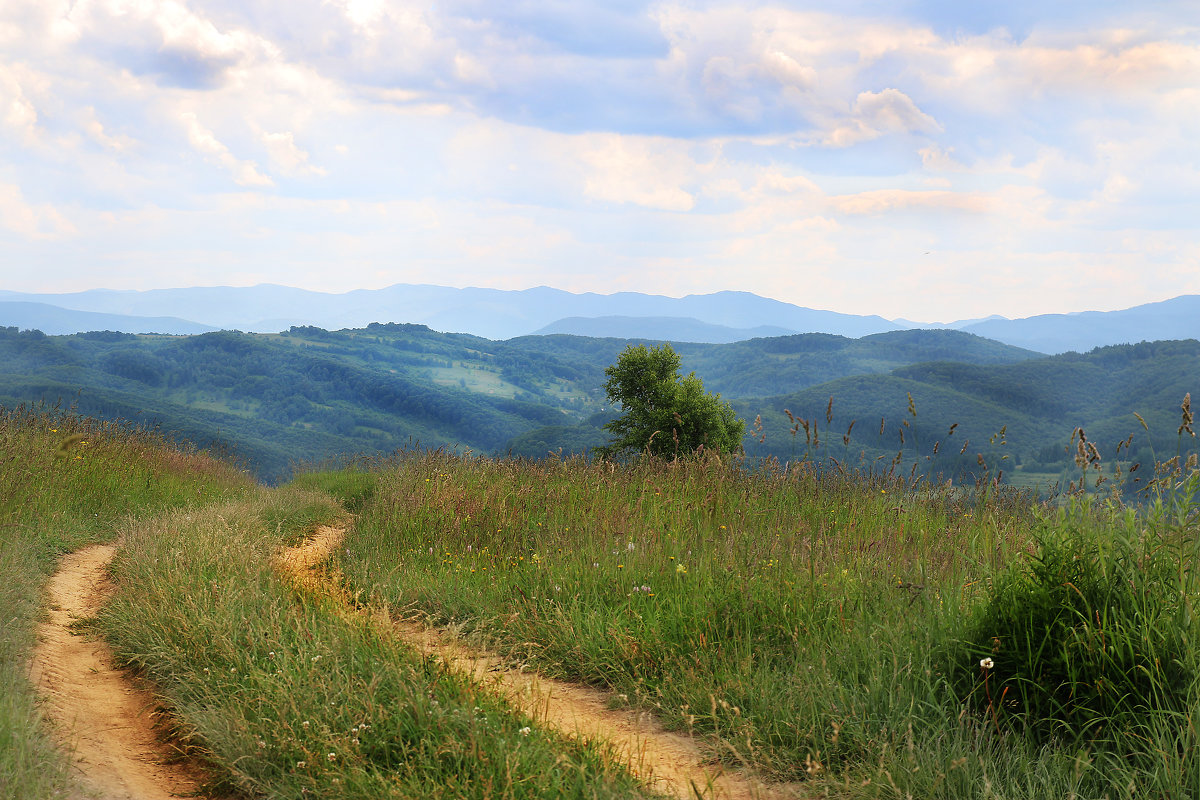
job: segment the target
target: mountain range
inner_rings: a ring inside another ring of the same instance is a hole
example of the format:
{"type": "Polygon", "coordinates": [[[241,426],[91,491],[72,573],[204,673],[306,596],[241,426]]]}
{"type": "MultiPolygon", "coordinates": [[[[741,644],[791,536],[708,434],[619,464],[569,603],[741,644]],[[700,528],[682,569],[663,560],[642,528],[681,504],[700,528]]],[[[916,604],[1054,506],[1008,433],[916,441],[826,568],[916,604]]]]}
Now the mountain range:
{"type": "Polygon", "coordinates": [[[1020,319],[993,317],[945,323],[925,323],[849,314],[804,307],[744,292],[728,291],[677,298],[631,292],[577,294],[547,287],[513,290],[398,284],[387,288],[334,294],[266,284],[252,287],[199,287],[142,291],[98,289],[66,294],[36,294],[0,291],[0,325],[60,334],[100,330],[140,333],[189,334],[218,329],[271,333],[297,326],[312,326],[330,330],[362,328],[372,323],[419,323],[439,331],[462,332],[498,341],[531,334],[563,333],[596,337],[643,338],[667,341],[723,343],[797,333],[823,333],[855,338],[891,331],[918,328],[946,328],[960,330],[1040,353],[1085,352],[1097,346],[1200,337],[1200,295],[1187,295],[1117,311],[1041,315],[1020,319]]]}

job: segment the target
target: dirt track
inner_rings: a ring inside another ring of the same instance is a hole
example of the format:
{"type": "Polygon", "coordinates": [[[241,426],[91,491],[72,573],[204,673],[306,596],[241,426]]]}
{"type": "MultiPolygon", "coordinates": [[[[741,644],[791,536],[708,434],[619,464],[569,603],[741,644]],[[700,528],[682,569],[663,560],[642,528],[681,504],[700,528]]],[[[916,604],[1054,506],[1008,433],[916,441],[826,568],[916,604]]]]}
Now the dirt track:
{"type": "MultiPolygon", "coordinates": [[[[105,800],[162,800],[199,794],[198,775],[171,759],[174,754],[155,734],[154,696],[136,686],[124,672],[112,668],[113,658],[106,644],[73,630],[77,622],[96,616],[110,590],[104,570],[116,551],[112,545],[96,545],[66,556],[48,585],[50,618],[40,625],[30,675],[44,699],[44,707],[65,750],[72,752],[82,798],[105,800]]],[[[657,790],[681,798],[709,798],[713,800],[771,800],[802,797],[799,787],[764,784],[741,772],[729,772],[707,761],[691,738],[664,730],[649,714],[610,708],[611,695],[588,687],[563,682],[512,667],[496,654],[467,648],[441,632],[413,623],[397,623],[379,614],[374,615],[382,633],[396,636],[497,692],[538,721],[569,735],[611,743],[618,758],[657,790]]],[[[282,554],[279,564],[301,589],[337,596],[338,586],[319,569],[346,535],[342,529],[324,528],[305,543],[282,554]]],[[[344,602],[345,613],[371,613],[355,611],[344,602]]]]}
{"type": "Polygon", "coordinates": [[[44,700],[43,706],[65,751],[73,753],[77,781],[85,792],[78,797],[95,797],[101,800],[162,800],[198,794],[198,780],[180,765],[168,762],[174,753],[155,735],[154,696],[136,687],[124,673],[112,668],[112,653],[104,643],[73,630],[73,624],[96,615],[109,590],[104,570],[116,551],[112,545],[95,545],[65,556],[48,585],[49,619],[40,625],[31,665],[31,678],[44,700]]]}
{"type": "MultiPolygon", "coordinates": [[[[440,632],[415,623],[397,623],[377,616],[378,622],[426,654],[437,657],[453,669],[469,674],[476,682],[492,688],[535,719],[570,736],[608,741],[633,772],[648,781],[656,790],[682,798],[700,797],[724,800],[801,798],[800,788],[793,786],[768,785],[742,773],[723,770],[719,765],[709,763],[691,738],[664,730],[649,714],[608,708],[612,695],[584,686],[572,684],[509,667],[506,660],[493,653],[469,649],[440,632]]],[[[281,564],[300,586],[310,591],[336,595],[339,589],[324,577],[319,569],[346,535],[343,529],[322,528],[308,541],[282,555],[281,564]]]]}

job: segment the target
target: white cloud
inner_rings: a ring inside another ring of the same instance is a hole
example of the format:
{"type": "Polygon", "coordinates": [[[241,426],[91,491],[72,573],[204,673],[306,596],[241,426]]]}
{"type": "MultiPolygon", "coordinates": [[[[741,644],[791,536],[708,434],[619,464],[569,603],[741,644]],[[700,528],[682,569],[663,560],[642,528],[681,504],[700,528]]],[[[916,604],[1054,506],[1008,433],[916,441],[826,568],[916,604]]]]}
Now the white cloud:
{"type": "Polygon", "coordinates": [[[20,186],[8,183],[0,182],[0,225],[9,230],[29,239],[38,240],[55,240],[75,233],[75,228],[70,221],[51,205],[47,204],[32,205],[26,201],[20,186]]]}
{"type": "Polygon", "coordinates": [[[989,210],[991,205],[987,197],[970,193],[947,191],[920,191],[893,189],[883,189],[862,192],[854,194],[834,196],[829,198],[831,206],[841,213],[854,215],[863,214],[881,214],[895,211],[920,210],[965,211],[975,213],[983,213],[989,210]]]}
{"type": "Polygon", "coordinates": [[[259,172],[256,164],[251,161],[238,159],[225,145],[218,140],[212,132],[199,123],[196,113],[188,111],[179,115],[186,129],[189,142],[193,148],[229,171],[238,185],[245,186],[272,186],[273,180],[259,172]]]}
{"type": "Polygon", "coordinates": [[[887,88],[880,92],[862,92],[857,97],[849,117],[821,136],[820,143],[835,147],[844,147],[877,138],[886,134],[924,133],[930,134],[941,132],[943,128],[932,117],[921,111],[907,95],[893,88],[887,88]]]}
{"type": "Polygon", "coordinates": [[[29,143],[36,139],[38,116],[37,110],[26,95],[14,71],[0,64],[0,121],[7,128],[17,133],[20,138],[29,143]]]}
{"type": "Polygon", "coordinates": [[[96,109],[90,105],[80,109],[80,123],[86,134],[96,142],[106,148],[118,152],[124,152],[129,150],[137,144],[136,140],[124,134],[111,135],[97,116],[96,109]]]}
{"type": "Polygon", "coordinates": [[[302,175],[306,174],[319,175],[327,174],[326,170],[309,163],[309,153],[296,145],[292,131],[276,133],[262,132],[261,137],[272,163],[279,171],[289,175],[302,175]]]}
{"type": "Polygon", "coordinates": [[[612,203],[630,203],[664,211],[689,211],[694,205],[694,197],[681,186],[696,166],[668,142],[653,142],[643,138],[612,135],[595,135],[590,137],[587,149],[580,154],[591,170],[585,182],[584,193],[590,197],[612,203]]]}

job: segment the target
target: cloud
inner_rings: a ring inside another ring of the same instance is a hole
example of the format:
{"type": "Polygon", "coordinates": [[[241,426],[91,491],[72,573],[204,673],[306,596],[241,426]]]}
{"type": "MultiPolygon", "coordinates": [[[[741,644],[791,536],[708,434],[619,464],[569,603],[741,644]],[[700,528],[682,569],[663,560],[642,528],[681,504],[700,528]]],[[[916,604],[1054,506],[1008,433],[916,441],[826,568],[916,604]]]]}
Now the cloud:
{"type": "Polygon", "coordinates": [[[924,133],[931,134],[941,132],[943,128],[932,117],[921,111],[909,97],[896,89],[889,88],[879,92],[862,92],[857,97],[849,118],[821,136],[820,143],[835,147],[845,147],[890,134],[924,133]]]}
{"type": "Polygon", "coordinates": [[[865,191],[854,194],[833,196],[829,198],[830,204],[841,213],[855,215],[875,215],[897,211],[929,210],[946,211],[962,211],[974,213],[983,213],[989,210],[990,204],[987,198],[981,195],[948,191],[926,191],[891,189],[865,191]]]}
{"type": "Polygon", "coordinates": [[[80,123],[83,129],[91,139],[105,148],[118,152],[124,152],[129,150],[138,143],[132,138],[123,134],[110,135],[101,121],[97,117],[96,109],[90,105],[80,109],[80,123]]]}
{"type": "Polygon", "coordinates": [[[326,170],[309,163],[309,153],[295,144],[293,132],[272,133],[262,132],[261,137],[272,163],[279,171],[289,175],[323,175],[328,174],[326,170]]]}
{"type": "Polygon", "coordinates": [[[268,41],[248,30],[230,27],[221,30],[212,20],[178,0],[79,0],[66,15],[79,31],[79,46],[87,52],[140,75],[152,76],[165,86],[193,89],[213,89],[226,83],[232,68],[271,55],[273,49],[268,41]]]}
{"type": "Polygon", "coordinates": [[[0,63],[0,122],[5,127],[17,133],[20,138],[27,142],[33,142],[37,136],[38,113],[35,107],[25,94],[14,70],[7,68],[0,63]]]}
{"type": "Polygon", "coordinates": [[[694,168],[683,155],[664,142],[654,142],[638,137],[624,137],[613,135],[596,135],[589,138],[590,146],[580,155],[592,170],[584,185],[584,193],[590,197],[612,203],[628,203],[666,211],[689,211],[694,205],[694,197],[681,186],[694,168]]]}
{"type": "Polygon", "coordinates": [[[274,184],[270,178],[260,173],[255,162],[238,159],[225,145],[218,140],[212,132],[200,124],[195,113],[188,111],[179,115],[186,129],[189,142],[194,149],[229,171],[238,185],[245,186],[270,186],[274,184]]]}
{"type": "Polygon", "coordinates": [[[12,184],[0,182],[0,226],[29,239],[40,240],[53,240],[76,233],[74,225],[54,207],[48,204],[31,205],[25,199],[19,186],[12,184]]]}

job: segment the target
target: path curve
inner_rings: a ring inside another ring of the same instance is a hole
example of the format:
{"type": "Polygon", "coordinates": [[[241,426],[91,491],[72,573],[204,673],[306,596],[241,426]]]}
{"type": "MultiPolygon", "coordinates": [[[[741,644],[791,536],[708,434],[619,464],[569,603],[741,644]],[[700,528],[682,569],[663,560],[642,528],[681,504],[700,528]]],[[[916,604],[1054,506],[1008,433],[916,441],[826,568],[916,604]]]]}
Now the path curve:
{"type": "MultiPolygon", "coordinates": [[[[648,713],[608,707],[613,694],[516,669],[496,653],[464,647],[451,636],[417,623],[391,620],[381,613],[368,611],[379,623],[422,652],[467,675],[480,684],[492,688],[534,719],[571,737],[610,742],[621,761],[656,790],[682,798],[714,800],[780,800],[805,796],[800,786],[793,784],[768,784],[740,771],[730,771],[707,761],[691,737],[667,731],[648,713]]],[[[282,553],[279,564],[299,588],[332,596],[350,606],[336,577],[326,576],[321,568],[346,535],[345,528],[322,527],[307,541],[282,553]]]]}
{"type": "Polygon", "coordinates": [[[197,797],[200,789],[197,776],[172,759],[177,754],[161,742],[155,730],[155,697],[134,684],[124,672],[113,668],[113,654],[104,642],[78,633],[73,624],[96,615],[112,590],[105,569],[117,550],[111,545],[93,545],[65,556],[48,584],[49,618],[38,626],[38,640],[32,655],[30,675],[63,748],[73,756],[74,776],[87,797],[103,800],[168,800],[183,796],[197,797]]]}

